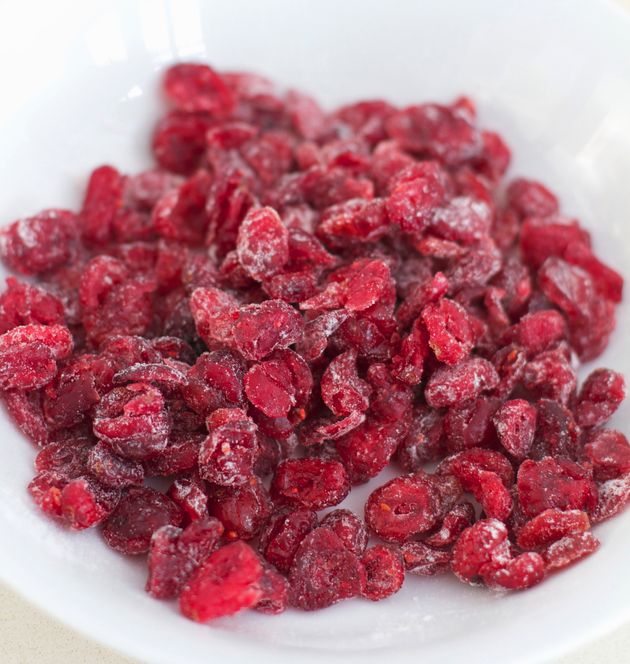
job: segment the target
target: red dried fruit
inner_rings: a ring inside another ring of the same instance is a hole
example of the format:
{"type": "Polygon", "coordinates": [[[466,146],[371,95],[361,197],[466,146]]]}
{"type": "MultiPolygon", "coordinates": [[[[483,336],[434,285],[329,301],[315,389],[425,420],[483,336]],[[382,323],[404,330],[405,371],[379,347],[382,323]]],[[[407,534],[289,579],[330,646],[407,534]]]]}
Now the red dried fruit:
{"type": "Polygon", "coordinates": [[[472,525],[475,519],[475,511],[473,505],[467,501],[456,505],[446,514],[438,530],[434,533],[424,538],[423,542],[431,547],[440,548],[444,548],[452,546],[464,529],[472,525]]]}
{"type": "Polygon", "coordinates": [[[415,535],[426,532],[436,525],[444,510],[439,492],[429,476],[415,474],[395,478],[371,493],[365,507],[365,520],[368,527],[383,540],[401,543],[409,540],[415,535]]]}
{"type": "Polygon", "coordinates": [[[551,571],[563,568],[589,555],[597,550],[600,544],[599,540],[589,532],[584,532],[564,537],[550,545],[542,554],[546,564],[547,570],[551,571]]]}
{"type": "Polygon", "coordinates": [[[520,548],[527,550],[543,548],[567,536],[581,533],[586,531],[591,527],[587,513],[576,510],[563,511],[556,509],[549,509],[542,512],[526,523],[518,532],[517,543],[520,548]]]}
{"type": "Polygon", "coordinates": [[[273,516],[261,534],[260,543],[260,549],[265,559],[282,572],[288,572],[298,547],[306,535],[317,526],[317,516],[314,511],[307,509],[298,509],[287,512],[280,512],[273,516]]]}
{"type": "Polygon", "coordinates": [[[271,207],[250,209],[238,230],[237,245],[237,253],[240,264],[248,275],[258,281],[262,281],[277,274],[289,260],[289,234],[276,211],[271,207]]]}
{"type": "Polygon", "coordinates": [[[302,335],[303,322],[299,313],[292,307],[284,302],[277,300],[268,300],[260,304],[247,305],[241,308],[233,332],[234,341],[238,350],[248,360],[260,360],[270,355],[273,351],[287,348],[298,341],[302,335]]]}
{"type": "Polygon", "coordinates": [[[537,552],[526,552],[506,562],[491,562],[483,566],[480,571],[481,576],[488,587],[497,587],[512,590],[522,590],[533,586],[541,582],[545,575],[545,561],[537,552]]]}
{"type": "Polygon", "coordinates": [[[425,463],[439,458],[443,451],[443,419],[439,413],[425,406],[416,405],[414,409],[413,418],[406,437],[400,443],[397,450],[397,458],[399,463],[406,472],[415,472],[425,463]]]}
{"type": "Polygon", "coordinates": [[[163,526],[168,525],[179,526],[182,520],[182,512],[168,497],[148,487],[132,487],[123,496],[114,511],[104,524],[102,532],[105,540],[110,547],[126,555],[136,555],[148,551],[152,535],[157,530],[163,526]]]}
{"type": "Polygon", "coordinates": [[[179,597],[180,610],[185,616],[197,622],[206,622],[215,618],[236,613],[240,610],[253,607],[264,596],[259,584],[263,573],[263,567],[255,552],[245,542],[233,542],[212,553],[194,573],[186,583],[179,597]]]}
{"type": "Polygon", "coordinates": [[[133,383],[123,387],[115,388],[101,399],[94,412],[93,429],[96,436],[110,446],[114,452],[125,458],[133,460],[145,460],[157,455],[167,447],[170,427],[169,419],[162,394],[154,387],[141,383],[133,383]]]}
{"type": "Polygon", "coordinates": [[[615,479],[630,472],[630,445],[626,437],[619,431],[608,429],[598,429],[590,432],[587,437],[583,452],[586,459],[592,464],[595,478],[600,481],[615,479]]]}
{"type": "Polygon", "coordinates": [[[338,416],[345,416],[357,411],[361,412],[367,410],[369,404],[370,388],[368,384],[359,377],[357,367],[357,351],[350,350],[334,358],[327,367],[321,379],[321,389],[322,399],[334,414],[338,416]]]}
{"type": "Polygon", "coordinates": [[[558,209],[558,202],[556,198],[545,186],[538,182],[521,178],[512,181],[508,188],[507,193],[508,205],[514,209],[521,217],[544,217],[555,213],[558,209]]]}
{"type": "Polygon", "coordinates": [[[422,317],[429,335],[429,344],[437,359],[449,365],[455,365],[469,355],[475,340],[474,330],[467,312],[462,306],[451,300],[442,299],[436,304],[430,304],[422,311],[422,317]]]}
{"type": "Polygon", "coordinates": [[[287,579],[270,565],[263,565],[263,574],[259,581],[259,586],[262,593],[261,597],[254,607],[255,610],[262,613],[272,615],[276,615],[285,611],[288,606],[289,596],[289,585],[287,579]]]}
{"type": "Polygon", "coordinates": [[[124,553],[144,552],[155,529],[147,589],[155,596],[172,597],[181,592],[183,613],[201,621],[248,607],[275,614],[291,603],[311,610],[357,594],[377,599],[399,589],[404,574],[398,549],[376,546],[364,555],[368,530],[399,546],[408,571],[426,576],[452,568],[461,579],[507,589],[522,589],[597,547],[585,528],[619,513],[630,500],[630,448],[623,433],[601,428],[621,403],[626,389],[620,373],[596,369],[576,394],[578,362],[596,358],[607,346],[623,291],[623,278],[594,254],[589,233],[575,220],[560,215],[557,198],[539,182],[522,179],[502,184],[511,153],[499,135],[478,127],[474,102],[463,96],[449,105],[424,104],[398,109],[381,100],[356,103],[328,113],[301,92],[282,93],[267,79],[240,72],[220,73],[201,63],[178,63],[167,69],[162,84],[171,108],[156,125],[151,141],[156,167],[133,175],[103,165],[91,173],[80,213],[50,209],[12,224],[0,233],[0,256],[11,269],[36,278],[35,286],[10,278],[0,300],[0,395],[20,430],[41,448],[29,493],[45,513],[76,530],[104,522],[105,539],[124,553]],[[377,476],[394,458],[407,473],[372,491],[365,508],[367,526],[347,509],[333,510],[318,524],[315,510],[339,504],[353,485],[377,476]],[[265,562],[243,544],[212,552],[224,527],[223,541],[258,539],[265,562]],[[169,477],[167,496],[141,486],[156,477],[169,477]],[[471,492],[486,517],[461,498],[471,492]],[[434,475],[423,473],[423,463],[439,462],[434,475]],[[269,492],[260,479],[272,475],[269,492]]]}
{"type": "Polygon", "coordinates": [[[113,453],[105,443],[100,442],[89,451],[86,462],[87,470],[103,485],[114,488],[123,488],[135,485],[142,485],[144,478],[144,469],[139,462],[120,457],[113,453]]]}
{"type": "Polygon", "coordinates": [[[191,473],[190,475],[177,478],[172,483],[167,492],[168,497],[182,510],[186,521],[192,522],[207,517],[208,513],[208,497],[205,485],[203,481],[196,473],[191,473]]]}
{"type": "Polygon", "coordinates": [[[550,351],[546,351],[537,355],[534,359],[528,362],[523,373],[523,384],[525,388],[539,396],[554,400],[566,405],[574,394],[577,383],[576,373],[566,355],[561,348],[550,351]]]}
{"type": "Polygon", "coordinates": [[[596,507],[591,511],[590,515],[592,523],[598,523],[618,514],[624,509],[630,500],[630,473],[618,478],[606,481],[601,483],[598,488],[598,498],[596,507]]]}
{"type": "Polygon", "coordinates": [[[296,403],[295,392],[291,380],[291,375],[288,369],[282,362],[274,360],[259,363],[251,367],[245,376],[244,381],[245,392],[249,401],[268,417],[284,417],[296,403]]]}
{"type": "Polygon", "coordinates": [[[271,486],[271,495],[276,500],[289,505],[317,510],[339,504],[349,494],[350,486],[346,472],[342,464],[336,461],[328,461],[316,459],[287,459],[279,464],[274,475],[271,486]]]}
{"type": "Polygon", "coordinates": [[[433,549],[422,542],[407,542],[401,546],[401,551],[403,558],[405,570],[412,574],[420,576],[432,576],[444,573],[449,570],[452,556],[451,551],[433,549]]]}
{"type": "Polygon", "coordinates": [[[199,452],[199,470],[202,478],[213,483],[226,486],[238,485],[247,483],[253,475],[253,469],[257,454],[258,448],[256,436],[256,426],[242,409],[218,409],[208,417],[207,424],[209,435],[202,443],[199,452]]]}
{"type": "Polygon", "coordinates": [[[66,210],[50,209],[41,212],[34,216],[16,221],[0,232],[0,258],[13,270],[22,274],[31,275],[54,269],[65,264],[71,258],[77,237],[77,219],[74,213],[66,210]]]}
{"type": "Polygon", "coordinates": [[[625,397],[625,381],[622,375],[609,369],[598,369],[589,374],[579,393],[574,410],[577,424],[583,427],[594,427],[605,423],[617,409],[625,397]]]}
{"type": "Polygon", "coordinates": [[[475,398],[483,391],[491,390],[499,384],[499,376],[490,362],[481,358],[473,358],[464,361],[452,367],[441,367],[431,376],[425,388],[425,399],[430,406],[436,408],[452,406],[475,398]]]}
{"type": "Polygon", "coordinates": [[[550,508],[555,508],[563,510],[580,510],[589,511],[595,508],[597,504],[597,488],[586,469],[578,464],[561,458],[546,457],[540,461],[525,460],[518,469],[517,484],[520,502],[526,515],[532,517],[550,508]]]}
{"type": "Polygon", "coordinates": [[[377,545],[367,550],[361,560],[365,570],[366,580],[362,595],[371,601],[379,601],[396,593],[402,586],[404,580],[405,570],[401,553],[393,548],[382,545],[377,545]]]}
{"type": "Polygon", "coordinates": [[[363,555],[367,546],[368,540],[368,534],[364,523],[352,512],[346,509],[337,509],[327,514],[322,520],[320,525],[328,528],[335,533],[349,550],[359,556],[363,555]]]}
{"type": "Polygon", "coordinates": [[[484,566],[491,564],[503,567],[510,561],[510,550],[507,527],[498,519],[482,519],[462,532],[453,549],[451,568],[455,575],[464,582],[471,583],[476,581],[484,566]]]}
{"type": "Polygon", "coordinates": [[[499,403],[497,399],[480,397],[459,407],[454,406],[449,409],[444,417],[443,424],[446,446],[449,451],[456,452],[480,446],[488,446],[493,444],[496,438],[492,420],[499,403]]]}
{"type": "Polygon", "coordinates": [[[324,608],[345,599],[360,595],[365,585],[365,571],[359,558],[348,550],[337,536],[329,528],[319,527],[309,533],[302,541],[297,550],[289,573],[290,593],[290,602],[293,606],[306,610],[312,610],[324,608]]]}
{"type": "Polygon", "coordinates": [[[148,577],[146,585],[147,592],[157,599],[168,599],[178,597],[187,580],[193,572],[216,548],[224,528],[218,520],[210,517],[190,524],[184,530],[170,525],[163,526],[155,531],[151,539],[148,560],[148,577]]]}
{"type": "Polygon", "coordinates": [[[536,427],[537,412],[535,407],[523,399],[516,399],[505,402],[494,415],[493,420],[500,443],[508,452],[518,459],[526,458],[533,444],[536,427]]]}
{"type": "Polygon", "coordinates": [[[256,536],[266,524],[273,511],[273,504],[266,489],[257,478],[252,478],[248,483],[234,487],[213,487],[209,494],[208,507],[209,513],[219,519],[225,525],[225,538],[248,540],[256,536]]]}

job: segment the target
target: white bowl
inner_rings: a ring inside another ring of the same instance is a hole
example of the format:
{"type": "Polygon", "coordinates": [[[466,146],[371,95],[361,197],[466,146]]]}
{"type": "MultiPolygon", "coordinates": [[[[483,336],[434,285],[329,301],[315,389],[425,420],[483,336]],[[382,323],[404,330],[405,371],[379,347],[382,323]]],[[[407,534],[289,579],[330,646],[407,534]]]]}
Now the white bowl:
{"type": "MultiPolygon", "coordinates": [[[[395,2],[359,0],[277,1],[191,0],[30,3],[24,1],[0,6],[0,175],[3,223],[46,206],[78,206],[86,175],[93,166],[110,161],[128,172],[149,165],[148,132],[161,109],[157,89],[158,71],[172,60],[198,58],[220,67],[256,70],[287,84],[304,88],[329,104],[382,95],[398,103],[449,99],[467,92],[478,102],[482,125],[501,131],[515,151],[512,172],[541,178],[560,194],[566,213],[577,215],[594,233],[596,250],[622,272],[630,262],[630,246],[625,227],[630,209],[630,23],[619,6],[595,1],[530,0],[526,3],[485,0],[395,2]]],[[[37,514],[25,491],[35,452],[3,415],[0,448],[0,575],[20,592],[67,624],[120,651],[153,663],[225,661],[321,662],[327,659],[370,663],[389,656],[400,662],[534,662],[556,656],[630,619],[630,577],[627,573],[630,512],[597,528],[603,546],[597,554],[529,591],[498,597],[447,578],[409,579],[401,593],[379,604],[356,600],[313,614],[290,611],[276,618],[250,612],[203,627],[181,618],[171,604],[154,601],[144,593],[144,564],[122,558],[106,547],[95,533],[71,534],[37,514]]],[[[626,303],[618,309],[618,330],[600,363],[630,373],[630,356],[623,342],[630,328],[630,310],[626,303]]],[[[628,432],[628,405],[616,415],[616,425],[628,432]]],[[[355,506],[370,492],[369,486],[352,493],[355,506]]]]}

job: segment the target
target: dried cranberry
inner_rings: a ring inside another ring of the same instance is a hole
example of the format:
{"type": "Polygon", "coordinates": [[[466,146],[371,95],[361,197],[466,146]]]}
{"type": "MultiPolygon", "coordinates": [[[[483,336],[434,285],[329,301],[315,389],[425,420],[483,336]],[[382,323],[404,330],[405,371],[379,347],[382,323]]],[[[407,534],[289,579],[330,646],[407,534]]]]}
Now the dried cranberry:
{"type": "Polygon", "coordinates": [[[313,459],[289,459],[280,463],[275,472],[271,486],[271,494],[274,499],[289,505],[304,507],[317,510],[339,504],[347,495],[350,489],[348,478],[343,465],[338,462],[313,459]]]}
{"type": "Polygon", "coordinates": [[[327,514],[322,520],[320,525],[328,528],[334,532],[342,541],[349,550],[359,556],[364,553],[368,542],[368,534],[364,523],[352,512],[346,509],[337,509],[327,514]]]}
{"type": "Polygon", "coordinates": [[[404,579],[405,569],[402,556],[399,551],[385,545],[377,545],[367,550],[362,558],[362,563],[365,568],[366,582],[361,595],[373,601],[378,601],[386,598],[396,593],[402,586],[404,579]]]}

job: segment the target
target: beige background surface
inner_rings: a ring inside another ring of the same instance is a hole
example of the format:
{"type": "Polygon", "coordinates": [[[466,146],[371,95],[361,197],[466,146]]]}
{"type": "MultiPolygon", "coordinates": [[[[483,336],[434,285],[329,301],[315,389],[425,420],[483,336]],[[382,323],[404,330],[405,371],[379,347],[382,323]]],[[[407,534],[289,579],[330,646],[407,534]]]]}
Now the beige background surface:
{"type": "MultiPolygon", "coordinates": [[[[83,637],[52,619],[28,603],[8,588],[0,584],[0,664],[136,664],[135,660],[124,657],[83,637]]],[[[606,637],[560,659],[552,664],[630,664],[630,624],[606,637]]]]}

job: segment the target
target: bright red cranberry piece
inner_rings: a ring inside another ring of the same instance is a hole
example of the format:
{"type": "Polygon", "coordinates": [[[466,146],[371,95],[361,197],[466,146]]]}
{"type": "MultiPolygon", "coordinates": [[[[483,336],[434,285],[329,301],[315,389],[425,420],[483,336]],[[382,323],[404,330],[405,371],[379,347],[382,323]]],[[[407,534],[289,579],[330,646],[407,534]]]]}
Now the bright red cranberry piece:
{"type": "Polygon", "coordinates": [[[474,343],[475,337],[469,316],[463,307],[452,300],[442,299],[436,304],[430,304],[422,311],[422,318],[426,326],[429,336],[429,344],[437,359],[449,365],[453,365],[458,363],[470,354],[474,343]]]}
{"type": "Polygon", "coordinates": [[[512,181],[508,188],[507,194],[508,204],[518,212],[521,217],[545,217],[558,211],[558,199],[545,186],[538,182],[521,178],[512,181]]]}
{"type": "Polygon", "coordinates": [[[323,400],[336,416],[344,416],[357,411],[361,412],[367,410],[369,404],[370,388],[368,384],[359,377],[357,367],[357,355],[355,351],[347,351],[333,359],[325,370],[321,380],[321,391],[323,400]]]}
{"type": "Polygon", "coordinates": [[[594,427],[605,423],[617,409],[625,397],[625,381],[622,375],[609,369],[597,369],[588,376],[579,393],[576,405],[574,409],[577,424],[583,427],[594,427]]]}
{"type": "Polygon", "coordinates": [[[280,271],[289,260],[289,238],[288,231],[275,210],[266,206],[265,208],[252,208],[248,213],[239,227],[237,242],[237,254],[240,263],[248,275],[259,282],[273,276],[280,271]]]}
{"type": "Polygon", "coordinates": [[[168,489],[167,494],[170,499],[182,510],[186,522],[191,522],[203,519],[208,516],[208,497],[206,486],[197,473],[190,473],[189,475],[176,478],[168,489]]]}
{"type": "Polygon", "coordinates": [[[495,388],[499,382],[499,376],[490,362],[481,358],[472,358],[464,361],[452,367],[441,367],[430,378],[425,388],[425,397],[429,405],[435,408],[448,407],[477,397],[481,392],[495,388]]]}
{"type": "Polygon", "coordinates": [[[179,598],[180,610],[185,616],[197,622],[207,622],[212,619],[236,613],[241,610],[255,606],[263,595],[260,585],[263,569],[262,565],[253,549],[243,542],[234,542],[223,547],[211,554],[193,574],[184,586],[179,598]]]}
{"type": "Polygon", "coordinates": [[[240,409],[219,409],[210,415],[207,420],[209,435],[202,443],[199,452],[199,468],[201,476],[208,481],[221,485],[228,486],[244,484],[253,476],[253,469],[258,450],[255,423],[240,409]]]}
{"type": "Polygon", "coordinates": [[[533,586],[541,582],[545,575],[545,562],[541,555],[535,552],[528,552],[521,554],[505,563],[492,561],[481,568],[480,573],[484,581],[488,587],[503,588],[510,590],[522,590],[533,586]]]}
{"type": "Polygon", "coordinates": [[[396,593],[401,588],[404,581],[405,569],[401,553],[392,547],[381,545],[377,545],[367,550],[362,558],[362,563],[365,568],[366,581],[362,595],[372,601],[379,601],[396,593]]]}
{"type": "Polygon", "coordinates": [[[525,400],[516,399],[510,401],[506,401],[494,415],[493,420],[500,443],[508,452],[518,459],[522,459],[527,456],[534,440],[537,412],[535,407],[525,400]]]}
{"type": "Polygon", "coordinates": [[[56,268],[65,264],[71,259],[77,237],[77,219],[74,213],[66,210],[50,209],[41,212],[31,217],[16,221],[0,232],[0,258],[13,270],[25,275],[32,275],[56,268]]]}
{"type": "Polygon", "coordinates": [[[517,543],[520,548],[527,550],[531,550],[544,548],[567,536],[581,533],[587,531],[590,527],[588,515],[584,512],[577,510],[570,510],[566,511],[555,509],[549,509],[542,512],[529,521],[525,523],[518,533],[517,538],[517,543]]]}
{"type": "Polygon", "coordinates": [[[250,402],[268,417],[281,417],[286,416],[296,402],[291,373],[284,363],[276,360],[268,360],[252,366],[245,376],[244,381],[245,392],[250,402]]]}
{"type": "Polygon", "coordinates": [[[589,532],[583,532],[564,537],[550,545],[542,554],[546,564],[547,570],[552,571],[561,569],[593,553],[599,548],[600,544],[599,540],[589,532]]]}
{"type": "Polygon", "coordinates": [[[602,481],[618,478],[630,472],[630,445],[625,435],[618,431],[609,429],[597,429],[588,434],[584,448],[584,454],[587,460],[592,464],[595,478],[602,481]]]}
{"type": "Polygon", "coordinates": [[[482,519],[462,532],[453,549],[453,556],[451,566],[453,571],[458,578],[464,582],[471,583],[476,581],[484,565],[495,564],[502,567],[510,561],[510,551],[507,528],[502,522],[496,519],[482,519]]]}
{"type": "Polygon", "coordinates": [[[280,463],[273,478],[271,488],[271,495],[277,500],[289,505],[304,507],[317,510],[339,504],[349,494],[350,486],[346,472],[342,464],[336,461],[327,461],[315,459],[289,459],[280,463]]]}
{"type": "Polygon", "coordinates": [[[561,458],[557,459],[547,457],[539,461],[526,460],[522,463],[518,472],[517,484],[520,501],[526,515],[532,517],[549,508],[555,508],[563,510],[570,510],[575,509],[589,511],[597,506],[597,487],[590,477],[588,471],[578,464],[561,458]]]}

